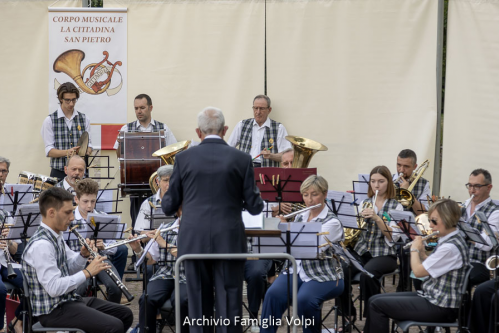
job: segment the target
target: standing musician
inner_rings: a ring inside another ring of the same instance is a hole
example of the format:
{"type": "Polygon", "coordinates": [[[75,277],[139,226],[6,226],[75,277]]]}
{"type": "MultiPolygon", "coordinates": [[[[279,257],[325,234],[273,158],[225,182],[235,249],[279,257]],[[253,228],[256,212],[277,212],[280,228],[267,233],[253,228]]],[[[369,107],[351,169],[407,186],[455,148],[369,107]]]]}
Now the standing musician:
{"type": "Polygon", "coordinates": [[[233,147],[238,147],[238,149],[251,155],[254,167],[279,167],[279,162],[281,162],[281,153],[286,149],[291,147],[291,143],[284,138],[288,135],[284,126],[280,123],[273,120],[268,117],[272,110],[270,97],[264,95],[257,95],[253,101],[253,107],[254,118],[246,119],[239,122],[232,133],[227,143],[233,147]]]}
{"type": "MultiPolygon", "coordinates": [[[[31,301],[33,314],[45,327],[77,328],[93,333],[126,332],[133,322],[133,315],[131,310],[124,306],[92,297],[81,297],[74,292],[78,285],[109,267],[104,257],[95,258],[86,268],[87,258],[91,255],[83,245],[79,253],[73,251],[64,243],[63,232],[67,230],[74,218],[72,201],[74,197],[63,189],[54,187],[41,192],[39,203],[42,220],[38,229],[30,239],[23,255],[23,270],[29,286],[29,296],[31,301]]],[[[86,241],[93,247],[93,242],[86,241]]]]}
{"type": "Polygon", "coordinates": [[[58,109],[47,117],[44,121],[41,130],[41,134],[44,141],[46,157],[50,157],[51,172],[49,176],[55,177],[60,181],[65,177],[64,168],[66,164],[67,157],[71,153],[77,153],[80,147],[76,145],[82,134],[86,131],[89,135],[89,142],[86,154],[90,155],[92,150],[91,146],[90,131],[90,119],[84,114],[76,110],[75,106],[80,94],[78,88],[70,82],[65,82],[57,90],[57,95],[60,105],[58,109]]]}
{"type": "Polygon", "coordinates": [[[486,169],[474,169],[470,175],[468,183],[466,185],[469,195],[474,197],[467,200],[463,205],[468,208],[462,210],[462,218],[474,228],[478,229],[481,233],[483,239],[487,241],[488,245],[480,244],[472,242],[468,242],[471,264],[473,268],[471,272],[470,279],[471,285],[477,285],[490,279],[490,274],[485,265],[486,260],[490,255],[490,251],[492,248],[490,240],[486,234],[481,223],[479,223],[475,215],[476,210],[484,213],[488,220],[488,223],[494,226],[499,230],[499,207],[492,200],[490,196],[490,192],[493,186],[491,175],[486,169]]]}
{"type": "Polygon", "coordinates": [[[84,159],[78,155],[73,155],[67,160],[67,164],[64,168],[64,172],[66,175],[63,179],[56,184],[55,187],[59,187],[64,189],[70,193],[74,195],[76,194],[75,190],[76,184],[79,180],[83,179],[84,174],[86,165],[84,159]]]}
{"type": "MultiPolygon", "coordinates": [[[[176,156],[169,189],[162,199],[162,209],[166,215],[172,215],[178,211],[179,207],[183,206],[182,227],[179,233],[179,256],[184,254],[237,253],[247,253],[247,246],[245,232],[241,211],[245,209],[252,215],[259,214],[263,209],[263,202],[255,183],[254,172],[250,156],[227,145],[223,138],[227,130],[223,114],[218,108],[209,107],[199,112],[197,133],[202,142],[198,146],[192,147],[176,156]]],[[[244,273],[244,260],[189,260],[185,262],[186,279],[189,302],[189,319],[196,321],[205,319],[211,322],[205,326],[190,326],[191,332],[208,332],[213,330],[214,320],[214,288],[215,292],[216,319],[220,318],[224,321],[230,320],[229,326],[216,327],[222,332],[242,332],[241,322],[236,320],[242,316],[242,296],[244,273]]]]}
{"type": "MultiPolygon", "coordinates": [[[[361,205],[363,209],[360,214],[365,224],[358,226],[365,229],[360,234],[359,239],[354,248],[353,254],[364,266],[367,271],[374,275],[372,278],[362,274],[360,281],[360,286],[365,302],[372,296],[380,293],[380,284],[379,280],[382,275],[392,272],[397,268],[396,252],[393,244],[400,237],[400,233],[392,233],[393,229],[396,225],[395,221],[385,222],[383,218],[388,214],[389,210],[403,210],[402,205],[395,200],[395,190],[389,169],[385,166],[377,166],[370,171],[370,176],[368,192],[368,198],[363,201],[361,205]],[[375,196],[376,191],[379,193],[375,196]]],[[[342,308],[347,313],[349,299],[347,298],[351,296],[349,281],[352,280],[345,277],[346,284],[344,292],[341,297],[341,302],[342,308]]],[[[356,314],[356,309],[352,304],[351,311],[355,322],[356,314]]],[[[353,267],[351,270],[353,276],[359,271],[353,267]]],[[[345,269],[345,275],[349,276],[349,271],[345,269]]]]}
{"type": "MultiPolygon", "coordinates": [[[[144,294],[139,300],[139,321],[138,326],[139,330],[135,329],[132,333],[145,332],[145,327],[149,327],[149,332],[154,332],[156,328],[156,316],[158,311],[169,298],[173,306],[175,302],[174,292],[175,284],[174,270],[176,258],[176,253],[171,253],[176,250],[178,234],[176,230],[161,232],[156,238],[156,242],[152,246],[146,256],[149,264],[159,263],[159,268],[150,279],[147,288],[147,302],[145,303],[144,294]]],[[[183,324],[188,314],[188,310],[186,282],[184,265],[180,264],[180,273],[181,319],[183,324]]],[[[139,257],[143,255],[143,249],[138,241],[130,243],[135,254],[139,257]]],[[[164,226],[163,228],[178,227],[180,223],[180,217],[178,219],[164,226]]],[[[153,230],[146,233],[150,238],[154,239],[156,235],[157,230],[153,230]]],[[[189,325],[182,325],[181,333],[189,333],[189,325]]]]}
{"type": "Polygon", "coordinates": [[[152,204],[156,207],[161,207],[161,200],[165,194],[168,190],[170,182],[170,178],[173,171],[173,165],[165,165],[158,168],[157,173],[157,178],[159,181],[159,188],[156,194],[151,196],[142,202],[137,218],[134,229],[136,231],[140,231],[149,230],[151,227],[151,218],[147,217],[151,215],[152,204]]]}
{"type": "MultiPolygon", "coordinates": [[[[75,199],[78,206],[74,212],[74,219],[71,223],[70,228],[78,226],[77,230],[88,230],[87,223],[88,225],[87,217],[89,213],[100,214],[106,214],[95,210],[96,201],[99,188],[98,183],[91,179],[87,178],[80,181],[76,184],[76,195],[75,199]]],[[[106,286],[107,294],[107,299],[111,302],[120,303],[122,294],[121,290],[106,272],[102,271],[96,276],[98,280],[106,286]]],[[[104,241],[98,238],[96,245],[100,255],[105,255],[111,258],[116,254],[118,247],[113,248],[105,251],[104,247],[116,241],[104,241]]],[[[78,239],[70,239],[66,241],[69,248],[75,252],[80,250],[81,246],[78,239]]],[[[86,295],[87,288],[92,282],[90,278],[83,283],[76,289],[76,293],[80,295],[86,295]]],[[[106,260],[106,264],[110,265],[116,276],[119,276],[117,269],[113,264],[112,260],[106,260]]],[[[122,245],[127,252],[126,245],[122,245]]],[[[126,264],[122,262],[123,269],[126,264]]]]}
{"type": "Polygon", "coordinates": [[[467,243],[456,228],[457,223],[461,215],[460,209],[455,201],[448,199],[443,199],[432,205],[428,211],[432,231],[439,231],[439,238],[438,245],[431,255],[426,255],[422,237],[417,236],[411,246],[411,267],[416,277],[427,277],[423,285],[423,293],[409,292],[401,292],[376,295],[370,298],[367,306],[368,310],[366,323],[364,329],[365,333],[389,333],[389,318],[401,321],[409,320],[431,322],[453,322],[457,319],[461,289],[466,282],[465,275],[470,266],[468,248],[467,243]]]}
{"type": "MultiPolygon", "coordinates": [[[[304,333],[321,332],[321,310],[323,302],[334,298],[343,292],[343,272],[340,264],[330,247],[324,247],[320,249],[325,252],[327,260],[297,260],[298,278],[298,314],[300,318],[312,319],[312,325],[304,325],[303,329],[304,333]]],[[[304,201],[307,207],[321,204],[321,206],[305,212],[297,216],[294,222],[322,222],[321,232],[329,232],[327,238],[332,242],[338,242],[344,240],[344,234],[342,226],[335,214],[331,212],[325,203],[328,187],[327,181],[321,176],[311,175],[303,182],[300,188],[304,201]]],[[[263,303],[261,332],[277,332],[278,327],[275,323],[277,319],[281,319],[283,314],[287,307],[287,274],[293,273],[291,268],[288,273],[280,274],[267,292],[263,303]],[[271,325],[263,325],[265,322],[271,325]]],[[[287,222],[282,216],[281,221],[287,222]]],[[[326,243],[325,238],[320,238],[326,243]]]]}

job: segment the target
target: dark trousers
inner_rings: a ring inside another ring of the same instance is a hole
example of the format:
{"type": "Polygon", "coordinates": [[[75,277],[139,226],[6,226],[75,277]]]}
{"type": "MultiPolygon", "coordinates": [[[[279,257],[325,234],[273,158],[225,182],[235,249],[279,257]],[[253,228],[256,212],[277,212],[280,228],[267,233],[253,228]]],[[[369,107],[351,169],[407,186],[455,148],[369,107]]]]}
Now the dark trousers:
{"type": "MultiPolygon", "coordinates": [[[[141,196],[130,196],[130,214],[132,222],[132,228],[135,228],[136,219],[140,210],[141,205],[145,198],[141,196]]],[[[134,253],[132,253],[132,263],[135,263],[137,259],[138,259],[134,253]]]]}
{"type": "MultiPolygon", "coordinates": [[[[160,309],[167,300],[170,299],[173,306],[175,306],[174,279],[159,279],[157,280],[150,281],[147,287],[147,304],[144,304],[144,296],[143,294],[139,300],[139,322],[140,332],[145,332],[145,324],[149,328],[148,332],[155,332],[156,328],[156,317],[158,309],[160,309]]],[[[180,286],[181,310],[180,308],[182,324],[188,315],[187,289],[185,284],[181,283],[180,286]]],[[[181,325],[181,333],[189,333],[189,325],[181,325]]]]}
{"type": "Polygon", "coordinates": [[[58,181],[59,182],[63,180],[66,176],[64,170],[60,170],[52,168],[51,169],[50,177],[56,177],[58,181]]]}
{"type": "MultiPolygon", "coordinates": [[[[220,325],[216,326],[217,332],[242,333],[241,321],[242,315],[242,294],[244,275],[244,260],[186,260],[185,265],[187,287],[189,315],[190,320],[201,323],[204,317],[207,320],[220,318],[230,320],[230,325],[220,325]],[[216,318],[213,317],[214,312],[213,303],[216,308],[216,318]],[[215,289],[215,298],[213,292],[215,289]]],[[[190,327],[190,332],[199,333],[203,332],[208,333],[213,333],[213,325],[209,325],[211,322],[202,326],[194,325],[190,327]]]]}
{"type": "MultiPolygon", "coordinates": [[[[97,281],[105,285],[107,294],[107,300],[111,302],[119,304],[121,300],[122,292],[120,288],[113,281],[105,271],[101,271],[96,277],[97,281]]],[[[87,292],[87,288],[93,283],[93,279],[87,279],[86,281],[77,287],[76,291],[77,295],[86,296],[87,292]]],[[[111,268],[115,275],[119,277],[118,273],[116,269],[109,260],[105,261],[110,264],[111,268]]]]}
{"type": "MultiPolygon", "coordinates": [[[[20,270],[16,268],[14,270],[17,275],[15,279],[7,279],[7,268],[3,266],[0,266],[0,273],[1,277],[0,282],[0,329],[4,328],[5,323],[4,322],[4,318],[6,306],[6,302],[7,290],[5,285],[3,281],[7,281],[12,284],[16,287],[22,289],[23,287],[23,278],[20,270]]],[[[16,309],[16,317],[19,317],[19,314],[22,309],[22,305],[16,309]]]]}
{"type": "MultiPolygon", "coordinates": [[[[365,269],[375,276],[372,278],[366,275],[362,274],[360,278],[360,286],[364,301],[367,302],[371,296],[381,293],[379,280],[382,275],[392,272],[397,268],[396,256],[388,256],[372,257],[369,252],[364,254],[365,255],[359,257],[357,253],[352,251],[352,253],[357,260],[362,263],[365,269]]],[[[348,297],[351,297],[351,286],[347,284],[350,269],[344,268],[345,279],[345,286],[344,291],[340,298],[342,309],[345,309],[345,316],[348,312],[348,297]]],[[[351,278],[356,275],[359,271],[352,266],[351,273],[351,278]]],[[[352,304],[352,316],[356,315],[355,307],[352,304]]],[[[365,307],[363,316],[365,317],[367,307],[365,307]]]]}
{"type": "MultiPolygon", "coordinates": [[[[484,283],[483,283],[476,287],[471,305],[470,319],[471,319],[470,325],[472,333],[490,333],[494,332],[494,314],[495,298],[499,294],[495,288],[494,280],[490,280],[484,283]],[[496,296],[494,298],[494,292],[496,292],[496,296]]],[[[499,299],[498,302],[498,310],[499,308],[499,299]]],[[[499,313],[497,317],[499,320],[499,313]]]]}
{"type": "Polygon", "coordinates": [[[472,268],[470,275],[470,286],[473,286],[478,285],[489,280],[490,280],[490,272],[486,267],[485,265],[481,263],[471,262],[472,268]]]}
{"type": "Polygon", "coordinates": [[[87,332],[98,333],[124,333],[131,327],[133,320],[133,314],[130,308],[93,297],[86,297],[76,301],[69,301],[63,303],[48,314],[37,317],[41,324],[46,327],[63,328],[78,328],[87,332]]]}
{"type": "MultiPolygon", "coordinates": [[[[334,298],[343,292],[343,280],[334,281],[320,282],[313,280],[304,283],[298,275],[298,292],[297,297],[298,317],[310,320],[307,322],[302,323],[304,333],[321,333],[321,312],[322,304],[326,301],[334,298]]],[[[288,306],[287,300],[288,290],[288,278],[287,274],[280,274],[269,289],[265,297],[262,310],[261,323],[261,333],[274,333],[278,331],[279,326],[275,325],[277,320],[281,319],[283,314],[288,306]]],[[[287,324],[286,320],[283,320],[282,324],[287,324]]],[[[292,282],[290,277],[290,291],[292,282]]],[[[290,302],[293,296],[290,293],[290,302]]]]}
{"type": "Polygon", "coordinates": [[[248,304],[249,310],[255,318],[258,318],[258,314],[261,302],[264,296],[267,282],[267,275],[273,264],[273,260],[247,260],[245,264],[244,271],[244,278],[247,284],[247,292],[248,304]]]}
{"type": "Polygon", "coordinates": [[[364,329],[365,333],[389,333],[389,318],[401,321],[408,320],[432,322],[453,322],[457,319],[458,309],[446,308],[439,307],[431,303],[424,298],[419,296],[414,292],[401,292],[397,293],[390,293],[372,296],[367,304],[367,317],[364,329]]]}
{"type": "Polygon", "coordinates": [[[124,271],[125,271],[128,254],[128,247],[124,244],[119,246],[118,245],[116,253],[113,255],[108,256],[108,258],[116,269],[116,270],[119,275],[120,279],[123,279],[124,271]]]}

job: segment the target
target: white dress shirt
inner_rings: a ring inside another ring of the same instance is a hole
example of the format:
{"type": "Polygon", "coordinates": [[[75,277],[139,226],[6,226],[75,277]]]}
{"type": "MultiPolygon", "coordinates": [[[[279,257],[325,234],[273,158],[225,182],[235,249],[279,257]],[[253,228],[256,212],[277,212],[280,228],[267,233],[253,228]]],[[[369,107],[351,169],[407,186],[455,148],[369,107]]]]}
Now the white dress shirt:
{"type": "MultiPolygon", "coordinates": [[[[329,234],[325,236],[332,242],[335,243],[341,241],[344,236],[343,231],[343,227],[339,220],[334,218],[322,224],[321,232],[328,232],[329,234]]],[[[326,219],[329,208],[326,204],[325,206],[319,215],[309,221],[308,222],[310,211],[307,211],[301,214],[303,222],[307,223],[316,222],[317,219],[326,219]]],[[[304,282],[307,282],[313,280],[304,272],[301,260],[296,260],[299,278],[304,282]]],[[[321,244],[327,243],[323,235],[318,242],[321,244]]],[[[322,252],[326,250],[330,246],[320,247],[319,251],[322,252]]],[[[289,269],[291,275],[293,271],[291,266],[289,269]]]]}
{"type": "Polygon", "coordinates": [[[87,263],[87,259],[82,257],[79,252],[72,251],[66,244],[63,239],[63,232],[57,233],[41,221],[40,226],[47,229],[56,237],[59,247],[65,246],[65,248],[69,272],[69,276],[62,277],[61,272],[57,264],[56,248],[48,241],[43,239],[37,241],[31,246],[25,252],[23,257],[26,263],[35,269],[40,283],[51,297],[55,297],[63,295],[75,289],[87,279],[82,271],[87,263]]]}
{"type": "MultiPolygon", "coordinates": [[[[399,232],[391,232],[392,240],[389,240],[386,236],[384,237],[385,241],[386,244],[391,247],[394,246],[394,242],[398,242],[400,238],[403,234],[399,232]]],[[[388,224],[393,230],[394,226],[397,230],[398,226],[396,222],[392,219],[388,224]]],[[[402,211],[404,210],[402,205],[399,202],[394,210],[402,211]]],[[[376,205],[373,205],[374,211],[376,215],[378,214],[379,210],[376,205]]],[[[361,202],[361,203],[359,207],[363,207],[364,201],[370,199],[366,199],[361,202]]],[[[386,203],[387,199],[383,202],[383,207],[386,203]]]]}
{"type": "MultiPolygon", "coordinates": [[[[85,231],[89,230],[88,223],[82,216],[78,208],[76,208],[74,213],[75,219],[76,220],[81,220],[83,221],[85,225],[85,231]]],[[[116,247],[106,250],[99,250],[100,254],[105,255],[114,255],[117,251],[118,247],[116,247]]],[[[104,246],[108,246],[116,242],[116,240],[103,240],[104,246]]],[[[95,214],[103,214],[95,210],[92,212],[95,214]]],[[[103,215],[108,215],[104,213],[103,215]]],[[[78,230],[79,231],[82,229],[78,230]]]]}
{"type": "MultiPolygon", "coordinates": [[[[488,218],[487,222],[491,225],[491,229],[494,233],[499,231],[499,210],[494,210],[488,218]]],[[[475,207],[475,211],[471,215],[471,206],[470,202],[471,198],[465,201],[464,205],[467,206],[467,216],[470,218],[465,222],[469,222],[474,215],[477,210],[484,206],[488,204],[492,200],[490,197],[480,203],[475,207]]],[[[492,243],[490,239],[486,233],[483,229],[481,233],[482,238],[486,241],[488,245],[477,243],[474,244],[477,249],[484,251],[488,251],[492,250],[492,243]]]]}
{"type": "MultiPolygon", "coordinates": [[[[149,253],[154,261],[159,262],[160,258],[160,250],[159,246],[157,242],[154,242],[150,249],[149,248],[149,253]]],[[[179,225],[179,219],[176,219],[172,226],[170,227],[175,227],[179,225]]]]}
{"type": "Polygon", "coordinates": [[[450,271],[461,268],[463,264],[462,258],[458,249],[454,244],[448,243],[444,243],[444,241],[455,235],[460,232],[457,230],[443,237],[439,238],[439,242],[440,244],[435,251],[424,260],[422,264],[431,277],[437,278],[450,271]]]}
{"type": "MultiPolygon", "coordinates": [[[[45,147],[45,153],[47,157],[49,152],[52,149],[56,149],[54,145],[55,145],[55,141],[52,123],[52,121],[49,114],[45,119],[42,125],[41,131],[41,135],[44,141],[45,147]]],[[[65,122],[69,130],[71,130],[73,123],[73,119],[78,113],[76,109],[74,109],[72,116],[68,119],[65,115],[60,106],[59,105],[57,112],[58,119],[64,117],[65,122]]],[[[92,147],[91,142],[91,137],[90,133],[91,129],[89,116],[85,115],[86,122],[85,123],[85,128],[89,135],[89,141],[88,145],[90,148],[92,147]]]]}
{"type": "MultiPolygon", "coordinates": [[[[174,135],[165,123],[164,125],[164,129],[166,138],[165,139],[166,146],[176,143],[177,141],[174,135]]],[[[139,133],[140,132],[153,132],[153,125],[155,125],[155,121],[151,117],[151,120],[147,127],[145,127],[141,125],[139,120],[136,120],[136,125],[139,133]]],[[[124,132],[128,132],[128,124],[124,124],[120,130],[120,131],[124,132]]],[[[116,141],[113,148],[118,150],[119,144],[118,140],[117,139],[116,141]]]]}
{"type": "MultiPolygon", "coordinates": [[[[252,158],[254,158],[261,153],[261,143],[263,139],[266,127],[270,128],[270,118],[268,118],[262,126],[259,126],[253,118],[252,125],[252,140],[250,154],[252,158]]],[[[288,134],[285,128],[281,123],[278,127],[277,139],[277,143],[273,143],[277,145],[277,151],[281,152],[291,147],[291,143],[285,139],[288,134]]],[[[230,146],[235,147],[239,144],[239,142],[243,125],[243,121],[240,121],[236,126],[232,133],[227,142],[230,146]]],[[[262,163],[261,157],[257,157],[253,162],[262,163]]],[[[270,143],[268,147],[272,146],[270,143]]]]}
{"type": "MultiPolygon", "coordinates": [[[[135,225],[134,230],[137,231],[151,230],[150,227],[151,221],[149,216],[151,215],[151,206],[148,199],[145,199],[141,204],[139,212],[137,216],[135,225]]],[[[154,199],[156,203],[158,202],[158,200],[160,204],[162,198],[160,192],[159,190],[154,196],[154,199]]],[[[159,205],[155,204],[157,206],[159,205]]]]}

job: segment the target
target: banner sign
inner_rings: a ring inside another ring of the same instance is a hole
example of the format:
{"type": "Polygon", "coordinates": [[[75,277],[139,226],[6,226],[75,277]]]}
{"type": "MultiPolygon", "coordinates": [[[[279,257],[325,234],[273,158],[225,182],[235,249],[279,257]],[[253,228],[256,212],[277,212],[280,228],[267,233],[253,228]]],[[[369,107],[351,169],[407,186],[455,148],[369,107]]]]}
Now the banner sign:
{"type": "Polygon", "coordinates": [[[112,149],[119,125],[126,123],[127,99],[127,16],[126,9],[49,8],[49,114],[57,110],[59,106],[56,90],[64,82],[72,82],[80,90],[80,97],[75,107],[77,111],[84,113],[91,120],[91,142],[94,149],[112,149]]]}

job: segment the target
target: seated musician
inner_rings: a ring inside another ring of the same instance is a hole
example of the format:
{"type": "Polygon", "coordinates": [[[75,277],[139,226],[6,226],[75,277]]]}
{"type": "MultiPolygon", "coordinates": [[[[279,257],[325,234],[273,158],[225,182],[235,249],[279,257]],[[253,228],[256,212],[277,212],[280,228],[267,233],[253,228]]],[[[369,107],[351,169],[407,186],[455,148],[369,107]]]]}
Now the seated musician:
{"type": "MultiPolygon", "coordinates": [[[[471,304],[471,312],[469,317],[471,320],[469,325],[472,333],[494,333],[494,310],[496,305],[496,301],[499,301],[499,292],[496,287],[496,280],[490,280],[477,286],[473,294],[473,298],[471,304]]],[[[498,311],[497,318],[499,318],[499,310],[495,310],[498,311]]]]}
{"type": "MultiPolygon", "coordinates": [[[[321,332],[321,306],[324,301],[334,298],[343,292],[343,273],[340,264],[335,257],[331,258],[333,253],[330,247],[321,248],[329,258],[324,260],[297,260],[298,274],[298,314],[300,318],[311,319],[313,324],[303,327],[303,332],[321,332]]],[[[323,177],[312,175],[303,182],[300,188],[305,204],[310,207],[321,203],[321,207],[304,212],[296,217],[295,222],[322,222],[322,232],[329,232],[328,239],[333,242],[343,241],[344,235],[342,225],[335,215],[329,209],[325,203],[328,187],[328,183],[323,177]]],[[[266,293],[262,311],[261,332],[277,332],[276,320],[280,320],[287,307],[287,272],[279,276],[266,293]]],[[[322,243],[327,243],[325,239],[321,238],[322,243]]]]}
{"type": "Polygon", "coordinates": [[[438,245],[431,255],[426,255],[424,246],[421,236],[416,237],[411,246],[411,267],[415,276],[419,278],[423,277],[427,278],[423,284],[423,293],[409,292],[401,292],[376,295],[370,298],[367,307],[367,319],[364,329],[365,333],[389,333],[389,318],[401,321],[408,320],[431,322],[453,322],[457,319],[459,304],[459,295],[465,281],[465,275],[470,266],[468,247],[464,239],[456,228],[457,223],[461,215],[460,209],[457,203],[449,199],[443,199],[433,204],[428,211],[432,231],[439,231],[439,238],[438,245]]]}
{"type": "Polygon", "coordinates": [[[79,180],[83,179],[86,167],[84,159],[78,155],[73,155],[67,160],[67,164],[68,165],[64,166],[64,170],[66,177],[54,186],[57,187],[63,188],[67,191],[74,195],[75,195],[75,188],[76,184],[79,180]]]}
{"type": "Polygon", "coordinates": [[[484,213],[490,225],[499,228],[499,206],[494,203],[490,197],[490,193],[493,187],[491,175],[486,169],[476,169],[470,174],[468,182],[466,185],[469,195],[474,197],[468,199],[463,205],[467,208],[462,210],[462,218],[474,228],[481,232],[481,235],[488,245],[471,242],[468,242],[471,264],[473,268],[470,275],[470,281],[471,285],[477,285],[490,279],[490,274],[485,265],[487,258],[491,255],[492,245],[489,238],[486,234],[482,224],[477,219],[475,212],[480,211],[484,213]]]}
{"type": "MultiPolygon", "coordinates": [[[[363,230],[360,234],[359,239],[355,245],[353,254],[364,267],[369,272],[375,276],[371,278],[362,273],[360,281],[360,287],[365,300],[367,301],[373,295],[380,293],[380,284],[377,280],[383,275],[392,272],[397,268],[396,252],[393,242],[397,241],[400,237],[400,233],[392,233],[392,227],[397,226],[394,221],[387,222],[382,218],[388,215],[389,210],[403,210],[402,206],[395,198],[395,191],[390,170],[385,166],[376,166],[370,173],[368,193],[368,198],[363,201],[360,206],[362,210],[360,214],[366,224],[360,226],[363,230]]],[[[349,276],[351,271],[353,277],[358,271],[354,266],[349,270],[345,270],[345,291],[341,297],[341,305],[346,315],[348,308],[349,297],[351,297],[351,289],[349,276]]],[[[356,310],[351,301],[351,312],[354,322],[356,317],[356,310]]]]}
{"type": "MultiPolygon", "coordinates": [[[[93,333],[126,332],[133,322],[133,312],[127,307],[92,297],[81,297],[74,292],[79,284],[110,267],[105,261],[105,257],[97,257],[86,267],[87,260],[90,254],[85,247],[81,247],[79,252],[72,251],[63,241],[63,232],[67,230],[74,218],[72,201],[74,196],[60,188],[53,187],[42,192],[40,196],[39,203],[42,220],[40,226],[30,239],[23,255],[23,270],[28,284],[33,316],[37,317],[41,324],[46,327],[77,328],[93,333]]],[[[93,242],[87,242],[94,247],[93,242]]]]}
{"type": "MultiPolygon", "coordinates": [[[[160,233],[155,242],[147,254],[148,264],[159,263],[159,268],[149,281],[147,288],[147,301],[146,303],[143,294],[139,300],[139,324],[131,333],[146,332],[145,328],[148,327],[148,332],[154,332],[156,329],[156,319],[158,311],[169,298],[174,306],[175,302],[174,295],[175,282],[174,271],[176,256],[176,251],[178,230],[174,229],[160,233]]],[[[180,265],[180,275],[181,319],[183,323],[188,314],[187,294],[184,265],[180,265]]],[[[138,240],[130,244],[135,254],[139,257],[143,255],[143,250],[138,240]]],[[[180,222],[180,217],[178,219],[164,226],[165,229],[171,227],[178,227],[180,222]]],[[[189,333],[189,325],[182,325],[181,333],[189,333]]],[[[154,238],[157,231],[154,230],[147,232],[149,238],[154,238]]],[[[180,210],[179,215],[182,215],[180,210]]]]}
{"type": "MultiPolygon", "coordinates": [[[[292,204],[287,202],[283,202],[279,205],[278,203],[270,203],[269,205],[271,209],[272,215],[272,217],[275,217],[281,213],[285,215],[291,213],[292,209],[292,204]]],[[[282,152],[281,161],[281,167],[284,168],[292,168],[292,164],[294,156],[294,152],[293,148],[288,148],[282,152]]]]}
{"type": "MultiPolygon", "coordinates": [[[[90,178],[87,178],[80,181],[76,184],[76,195],[75,199],[78,206],[74,212],[74,219],[71,223],[70,229],[77,225],[77,231],[85,230],[89,230],[87,218],[89,213],[100,214],[106,214],[95,210],[96,200],[99,188],[98,183],[90,178]]],[[[121,290],[111,278],[103,271],[96,276],[98,281],[106,286],[108,300],[115,303],[120,303],[122,294],[121,290]]],[[[104,251],[104,247],[115,242],[114,240],[109,241],[98,239],[96,245],[100,255],[111,257],[117,252],[118,246],[104,251]]],[[[88,286],[93,282],[89,279],[76,288],[76,293],[80,295],[86,295],[88,286]]],[[[70,239],[65,241],[69,248],[76,252],[82,247],[77,239],[70,239]]],[[[117,270],[110,259],[105,262],[110,265],[115,274],[119,276],[117,270]]],[[[126,250],[126,245],[122,245],[126,250]]]]}

